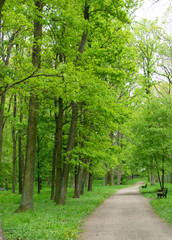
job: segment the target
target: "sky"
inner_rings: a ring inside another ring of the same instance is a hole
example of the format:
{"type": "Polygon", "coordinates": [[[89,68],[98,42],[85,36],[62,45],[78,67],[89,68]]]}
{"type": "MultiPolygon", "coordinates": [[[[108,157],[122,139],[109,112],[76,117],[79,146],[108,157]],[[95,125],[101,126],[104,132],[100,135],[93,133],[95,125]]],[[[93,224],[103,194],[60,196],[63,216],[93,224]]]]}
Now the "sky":
{"type": "Polygon", "coordinates": [[[153,20],[155,20],[158,16],[159,18],[163,17],[164,14],[168,7],[169,9],[170,5],[172,8],[172,0],[160,0],[156,3],[153,3],[157,0],[144,0],[144,3],[141,9],[140,9],[136,12],[137,18],[137,19],[146,18],[153,20]]]}

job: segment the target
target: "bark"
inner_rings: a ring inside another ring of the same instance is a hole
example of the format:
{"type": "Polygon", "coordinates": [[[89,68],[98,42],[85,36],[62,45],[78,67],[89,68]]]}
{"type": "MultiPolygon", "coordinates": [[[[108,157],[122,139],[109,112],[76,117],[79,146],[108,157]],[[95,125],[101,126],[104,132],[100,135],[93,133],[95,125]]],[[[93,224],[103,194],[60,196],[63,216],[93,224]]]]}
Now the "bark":
{"type": "Polygon", "coordinates": [[[75,189],[75,176],[72,175],[70,176],[71,188],[75,189]]]}
{"type": "MultiPolygon", "coordinates": [[[[23,190],[21,203],[17,211],[24,211],[29,209],[33,209],[33,193],[34,175],[36,148],[37,129],[38,111],[38,101],[37,96],[35,96],[33,92],[31,92],[30,97],[29,107],[28,126],[27,140],[26,155],[25,173],[24,176],[23,190]]],[[[39,68],[40,68],[41,62],[41,57],[40,53],[41,51],[40,42],[39,42],[42,38],[42,31],[41,14],[43,6],[41,0],[35,2],[36,10],[37,8],[37,13],[34,20],[34,39],[32,55],[32,62],[34,67],[39,68]]]]}
{"type": "MultiPolygon", "coordinates": [[[[85,47],[85,45],[87,40],[88,34],[88,30],[85,30],[82,35],[82,36],[79,48],[78,50],[81,55],[84,51],[85,47]]],[[[84,19],[88,21],[89,21],[89,6],[88,4],[89,0],[87,0],[85,1],[84,14],[84,19]]]]}
{"type": "Polygon", "coordinates": [[[117,168],[117,185],[120,185],[121,183],[122,172],[121,169],[121,165],[118,165],[117,168]]]}
{"type": "MultiPolygon", "coordinates": [[[[52,177],[51,192],[51,200],[54,200],[55,188],[55,174],[56,166],[57,150],[57,142],[58,126],[58,117],[56,111],[55,114],[55,118],[56,126],[55,130],[54,145],[53,155],[52,170],[52,177]]],[[[54,102],[56,110],[57,108],[57,100],[55,98],[54,102]]]]}
{"type": "MultiPolygon", "coordinates": [[[[115,171],[115,168],[111,168],[110,171],[110,186],[114,186],[115,171]]],[[[115,144],[114,139],[115,137],[114,132],[111,131],[109,136],[110,136],[111,141],[112,139],[112,146],[115,144]]]]}
{"type": "Polygon", "coordinates": [[[155,185],[154,171],[152,167],[151,169],[151,184],[152,186],[155,185]]]}
{"type": "MultiPolygon", "coordinates": [[[[5,94],[1,96],[0,109],[0,175],[1,173],[1,164],[2,154],[3,138],[3,126],[4,114],[5,98],[5,94]]],[[[5,0],[0,0],[0,50],[2,46],[2,24],[1,26],[2,20],[2,9],[5,2],[5,0]]],[[[1,58],[3,55],[3,54],[1,51],[0,54],[1,58]]],[[[1,93],[1,89],[0,91],[1,93]]]]}
{"type": "Polygon", "coordinates": [[[33,193],[34,173],[35,164],[36,146],[36,139],[37,131],[38,105],[37,97],[32,93],[31,93],[29,106],[29,110],[28,129],[27,139],[26,154],[26,159],[24,177],[23,190],[21,204],[18,210],[20,211],[24,211],[29,209],[33,209],[33,193]]]}
{"type": "Polygon", "coordinates": [[[7,175],[6,182],[6,190],[8,191],[9,190],[8,177],[7,175]]]}
{"type": "Polygon", "coordinates": [[[38,194],[40,194],[41,188],[41,183],[40,168],[40,153],[39,155],[40,151],[40,145],[39,136],[37,136],[37,162],[38,160],[37,164],[38,178],[37,177],[38,187],[38,194]]]}
{"type": "Polygon", "coordinates": [[[90,171],[89,173],[88,186],[88,191],[92,191],[93,177],[93,175],[90,171]]]}
{"type": "Polygon", "coordinates": [[[104,176],[103,186],[107,186],[108,185],[109,173],[106,173],[104,176]]]}
{"type": "Polygon", "coordinates": [[[0,175],[1,173],[1,163],[2,153],[3,139],[3,135],[4,119],[4,114],[5,98],[5,94],[1,97],[0,110],[0,175]]]}
{"type": "MultiPolygon", "coordinates": [[[[14,126],[12,128],[12,132],[13,148],[12,164],[13,168],[12,166],[12,193],[15,193],[15,186],[16,170],[16,158],[17,160],[16,151],[16,145],[17,147],[16,138],[16,130],[14,126]]],[[[16,95],[14,95],[14,103],[13,116],[14,120],[16,117],[16,95]]]]}
{"type": "MultiPolygon", "coordinates": [[[[18,148],[19,160],[19,194],[22,194],[22,191],[23,177],[24,161],[24,157],[22,153],[22,141],[21,130],[19,130],[18,133],[19,137],[18,138],[18,142],[19,150],[18,148]]],[[[22,123],[23,117],[22,110],[20,107],[20,123],[22,123]]]]}
{"type": "Polygon", "coordinates": [[[81,180],[83,178],[81,178],[83,170],[82,172],[80,165],[78,166],[76,166],[75,171],[75,186],[74,197],[72,198],[80,198],[80,194],[81,184],[81,180]]]}
{"type": "Polygon", "coordinates": [[[164,190],[164,185],[165,181],[164,177],[165,179],[165,170],[164,166],[165,160],[164,152],[163,151],[162,162],[162,179],[161,177],[162,182],[161,189],[164,190]]]}
{"type": "Polygon", "coordinates": [[[0,0],[0,46],[1,48],[2,40],[2,24],[1,26],[2,22],[2,9],[5,2],[5,0],[0,0]]]}
{"type": "Polygon", "coordinates": [[[59,203],[61,187],[62,175],[62,143],[63,135],[62,131],[63,123],[63,99],[61,98],[59,98],[59,106],[58,119],[56,119],[57,137],[57,151],[56,168],[56,184],[55,199],[54,199],[57,204],[59,203]]]}
{"type": "Polygon", "coordinates": [[[14,40],[16,36],[20,30],[19,28],[17,31],[12,34],[9,40],[9,45],[7,50],[7,54],[5,62],[5,65],[8,66],[9,64],[9,62],[10,58],[13,45],[14,40]]]}
{"type": "Polygon", "coordinates": [[[160,185],[161,190],[162,189],[161,180],[159,170],[159,166],[155,155],[155,160],[157,167],[158,180],[160,185]]]}
{"type": "Polygon", "coordinates": [[[67,189],[68,182],[69,172],[70,165],[68,161],[71,159],[71,155],[70,151],[73,149],[74,145],[75,135],[77,122],[78,114],[78,105],[76,102],[72,101],[72,116],[71,123],[68,140],[66,153],[68,154],[64,156],[63,172],[61,180],[62,180],[61,183],[60,195],[59,199],[56,199],[56,203],[62,204],[64,205],[66,201],[67,189]]]}
{"type": "Polygon", "coordinates": [[[84,193],[84,186],[86,182],[87,170],[87,168],[84,168],[82,174],[81,182],[80,193],[82,196],[84,193]]]}
{"type": "Polygon", "coordinates": [[[110,186],[114,186],[114,180],[115,172],[115,168],[113,168],[111,169],[110,182],[110,186]]]}

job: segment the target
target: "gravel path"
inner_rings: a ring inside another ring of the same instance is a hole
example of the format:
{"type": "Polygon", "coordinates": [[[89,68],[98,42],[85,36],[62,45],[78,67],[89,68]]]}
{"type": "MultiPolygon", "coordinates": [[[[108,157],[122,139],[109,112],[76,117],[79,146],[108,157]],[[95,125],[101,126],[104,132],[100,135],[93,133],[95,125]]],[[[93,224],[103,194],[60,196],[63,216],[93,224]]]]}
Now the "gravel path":
{"type": "Polygon", "coordinates": [[[112,195],[109,199],[105,200],[103,204],[100,206],[88,217],[83,225],[84,232],[80,235],[80,239],[85,240],[172,240],[172,228],[156,215],[151,208],[150,204],[148,199],[144,198],[139,192],[139,188],[143,183],[140,182],[132,187],[124,189],[119,190],[116,194],[112,195]]]}

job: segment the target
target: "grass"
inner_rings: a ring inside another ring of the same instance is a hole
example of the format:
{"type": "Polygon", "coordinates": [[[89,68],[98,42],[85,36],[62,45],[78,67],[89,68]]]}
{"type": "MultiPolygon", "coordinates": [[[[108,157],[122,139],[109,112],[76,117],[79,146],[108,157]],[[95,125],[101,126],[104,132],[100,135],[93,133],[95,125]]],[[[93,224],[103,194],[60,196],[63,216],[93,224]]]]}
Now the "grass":
{"type": "MultiPolygon", "coordinates": [[[[114,193],[118,189],[127,187],[127,185],[115,186],[111,187],[106,185],[106,187],[102,186],[102,181],[96,180],[98,181],[94,181],[93,187],[93,191],[89,192],[85,191],[85,194],[79,199],[73,199],[73,189],[68,188],[68,193],[66,205],[62,206],[57,205],[52,201],[50,199],[50,188],[45,187],[41,192],[41,194],[34,194],[34,210],[22,213],[14,214],[14,212],[18,207],[22,198],[17,194],[12,194],[6,191],[0,193],[0,217],[4,234],[8,240],[36,240],[40,239],[45,240],[74,240],[78,239],[78,236],[81,231],[81,226],[84,219],[89,214],[107,198],[114,193]]],[[[134,179],[134,181],[130,181],[129,184],[135,183],[137,180],[134,179]]]]}
{"type": "Polygon", "coordinates": [[[149,186],[145,189],[140,188],[140,192],[147,198],[150,200],[150,204],[151,204],[154,211],[162,218],[171,225],[172,225],[172,183],[167,183],[166,182],[165,187],[168,188],[167,198],[165,198],[157,199],[157,197],[156,193],[159,188],[160,190],[160,187],[158,183],[157,183],[153,186],[152,187],[149,183],[148,185],[149,186]]]}
{"type": "MultiPolygon", "coordinates": [[[[37,239],[46,240],[74,240],[78,239],[79,234],[81,231],[81,226],[85,217],[91,213],[97,207],[107,198],[114,193],[117,189],[124,188],[139,181],[146,180],[138,178],[128,181],[129,185],[113,186],[114,187],[106,186],[107,187],[102,186],[102,181],[94,181],[92,193],[85,191],[85,194],[78,199],[73,199],[73,189],[69,188],[66,205],[62,206],[56,204],[50,200],[50,188],[44,187],[40,194],[34,193],[34,210],[18,214],[14,214],[14,212],[18,207],[21,200],[21,196],[5,191],[0,193],[0,218],[2,223],[2,227],[5,235],[8,240],[39,240],[37,239]]],[[[144,196],[150,199],[150,202],[157,214],[158,214],[172,225],[172,184],[165,184],[169,191],[168,192],[167,199],[156,199],[156,192],[160,187],[157,185],[151,187],[149,183],[147,189],[140,189],[144,196]]]]}

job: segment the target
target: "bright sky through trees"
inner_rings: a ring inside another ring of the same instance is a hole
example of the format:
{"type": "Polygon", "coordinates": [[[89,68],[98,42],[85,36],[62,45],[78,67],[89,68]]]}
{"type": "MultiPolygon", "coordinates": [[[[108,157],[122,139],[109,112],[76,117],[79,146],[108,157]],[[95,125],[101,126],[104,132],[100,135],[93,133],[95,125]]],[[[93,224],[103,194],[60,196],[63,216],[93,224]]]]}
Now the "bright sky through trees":
{"type": "Polygon", "coordinates": [[[143,6],[136,12],[137,19],[144,18],[145,18],[149,19],[154,20],[158,17],[159,18],[163,17],[164,14],[168,8],[172,6],[172,1],[170,0],[164,0],[156,1],[156,2],[152,0],[144,0],[143,6]]]}

